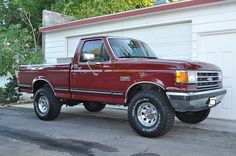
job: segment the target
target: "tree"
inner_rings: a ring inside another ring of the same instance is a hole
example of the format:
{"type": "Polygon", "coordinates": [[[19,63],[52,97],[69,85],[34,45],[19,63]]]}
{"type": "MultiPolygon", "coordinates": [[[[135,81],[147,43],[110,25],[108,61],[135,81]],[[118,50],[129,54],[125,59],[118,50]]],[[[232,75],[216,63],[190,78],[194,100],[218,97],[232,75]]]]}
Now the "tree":
{"type": "Polygon", "coordinates": [[[15,72],[17,69],[19,65],[26,64],[34,64],[41,63],[42,61],[42,54],[39,50],[35,51],[34,50],[34,49],[31,44],[32,37],[29,33],[27,28],[23,28],[18,24],[15,25],[11,24],[12,25],[5,26],[1,26],[0,29],[0,65],[1,63],[0,70],[0,76],[5,76],[9,74],[11,76],[8,78],[9,82],[5,85],[5,88],[0,88],[0,103],[8,104],[9,103],[16,102],[18,101],[21,94],[20,94],[13,88],[17,87],[16,73],[15,72]]]}
{"type": "Polygon", "coordinates": [[[0,0],[0,61],[1,65],[0,70],[0,76],[5,75],[9,73],[14,75],[16,69],[18,65],[25,64],[30,64],[42,62],[42,54],[40,54],[41,41],[40,34],[38,29],[42,24],[42,11],[45,9],[50,9],[52,4],[55,0],[39,0],[41,1],[35,0],[0,0]],[[41,61],[38,60],[41,59],[41,61]]]}
{"type": "Polygon", "coordinates": [[[43,60],[42,55],[40,48],[40,34],[38,31],[38,27],[41,26],[42,16],[42,9],[51,7],[46,1],[50,0],[43,0],[39,1],[33,0],[0,0],[0,65],[0,76],[10,75],[9,81],[4,88],[0,88],[0,103],[9,103],[18,101],[20,94],[16,92],[14,88],[17,86],[16,74],[15,72],[19,65],[26,64],[33,64],[42,63],[43,60]]]}
{"type": "Polygon", "coordinates": [[[18,16],[20,19],[19,21],[22,26],[23,27],[28,29],[30,34],[31,34],[33,39],[32,41],[34,42],[33,46],[34,46],[36,50],[38,46],[41,46],[41,34],[38,30],[39,27],[42,26],[42,11],[45,9],[51,10],[51,6],[54,2],[54,0],[16,0],[12,0],[14,5],[17,6],[17,9],[19,13],[18,16]]]}
{"type": "Polygon", "coordinates": [[[0,65],[1,63],[0,70],[0,76],[4,76],[8,74],[10,74],[14,76],[17,69],[19,65],[26,64],[30,64],[41,63],[42,61],[41,52],[37,51],[37,52],[34,51],[32,47],[32,37],[29,33],[27,28],[23,28],[19,25],[10,25],[7,27],[1,27],[0,30],[0,65]]]}
{"type": "Polygon", "coordinates": [[[0,27],[5,26],[12,24],[19,24],[20,18],[21,17],[16,15],[19,15],[19,12],[16,5],[15,6],[14,1],[10,0],[0,0],[0,27]]]}
{"type": "Polygon", "coordinates": [[[66,15],[69,15],[77,17],[80,19],[98,16],[108,14],[120,12],[130,10],[137,8],[140,8],[150,6],[153,4],[154,0],[108,0],[110,1],[102,0],[57,0],[53,6],[52,4],[52,9],[55,11],[62,13],[66,15]]]}

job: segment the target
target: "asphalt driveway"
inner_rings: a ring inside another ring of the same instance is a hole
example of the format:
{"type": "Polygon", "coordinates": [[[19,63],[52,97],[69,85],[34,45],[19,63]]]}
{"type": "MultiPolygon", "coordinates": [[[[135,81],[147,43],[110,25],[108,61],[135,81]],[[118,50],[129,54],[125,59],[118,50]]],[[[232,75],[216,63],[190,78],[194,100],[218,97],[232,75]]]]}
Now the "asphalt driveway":
{"type": "Polygon", "coordinates": [[[63,108],[62,112],[58,119],[51,121],[42,121],[38,120],[34,113],[31,105],[25,105],[9,108],[0,108],[0,155],[7,156],[30,156],[34,155],[41,156],[71,156],[69,155],[78,156],[88,155],[109,156],[172,156],[176,155],[183,156],[220,156],[224,155],[231,156],[235,156],[236,150],[236,121],[229,121],[208,119],[202,123],[197,125],[189,125],[176,121],[172,130],[163,137],[151,139],[138,136],[130,127],[127,120],[127,114],[126,110],[112,107],[106,108],[101,112],[97,113],[89,113],[80,106],[69,108],[63,108]]]}

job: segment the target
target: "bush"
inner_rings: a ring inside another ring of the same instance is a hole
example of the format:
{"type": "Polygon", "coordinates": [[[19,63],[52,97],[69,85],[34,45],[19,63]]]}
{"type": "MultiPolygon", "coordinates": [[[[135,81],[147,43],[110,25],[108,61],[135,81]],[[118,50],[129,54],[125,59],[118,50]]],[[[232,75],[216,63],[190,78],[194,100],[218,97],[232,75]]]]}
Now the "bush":
{"type": "Polygon", "coordinates": [[[17,86],[17,80],[15,76],[8,78],[8,82],[9,81],[5,86],[5,88],[0,88],[0,103],[2,104],[6,104],[15,103],[19,101],[21,94],[16,91],[15,89],[17,86]]]}
{"type": "Polygon", "coordinates": [[[0,87],[0,104],[3,104],[5,101],[5,89],[0,87]]]}

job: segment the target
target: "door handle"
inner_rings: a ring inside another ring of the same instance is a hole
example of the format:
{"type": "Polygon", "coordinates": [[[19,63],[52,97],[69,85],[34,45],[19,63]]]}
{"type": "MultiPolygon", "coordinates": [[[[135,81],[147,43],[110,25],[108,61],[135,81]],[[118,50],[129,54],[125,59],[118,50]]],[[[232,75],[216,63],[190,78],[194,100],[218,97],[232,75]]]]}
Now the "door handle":
{"type": "Polygon", "coordinates": [[[94,72],[90,65],[89,66],[89,62],[86,62],[86,63],[93,75],[94,76],[98,76],[98,73],[94,72]]]}
{"type": "Polygon", "coordinates": [[[77,64],[76,63],[73,67],[75,68],[73,69],[81,69],[81,67],[77,64]]]}
{"type": "Polygon", "coordinates": [[[75,69],[73,70],[81,70],[83,68],[78,66],[73,68],[75,69]]]}

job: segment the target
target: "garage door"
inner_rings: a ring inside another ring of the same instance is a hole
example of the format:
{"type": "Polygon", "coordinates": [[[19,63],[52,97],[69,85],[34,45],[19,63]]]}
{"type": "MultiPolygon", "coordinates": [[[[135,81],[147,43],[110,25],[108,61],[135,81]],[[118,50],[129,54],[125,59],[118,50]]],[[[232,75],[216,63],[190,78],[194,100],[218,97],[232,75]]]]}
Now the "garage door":
{"type": "Polygon", "coordinates": [[[151,47],[157,54],[160,58],[175,59],[187,59],[191,58],[191,23],[182,23],[180,24],[175,24],[163,26],[157,26],[148,28],[144,28],[132,30],[123,31],[122,34],[123,36],[128,37],[136,38],[144,41],[150,45],[151,47]]]}
{"type": "Polygon", "coordinates": [[[200,36],[200,44],[199,42],[200,48],[200,52],[204,61],[210,62],[220,66],[223,71],[223,78],[224,86],[227,90],[227,94],[223,102],[219,106],[214,108],[211,113],[210,116],[214,118],[229,119],[231,119],[236,120],[236,110],[235,99],[232,98],[236,96],[236,62],[235,64],[236,58],[236,43],[235,45],[236,37],[236,32],[234,33],[228,33],[220,34],[206,35],[200,36]]]}
{"type": "MultiPolygon", "coordinates": [[[[174,24],[162,26],[156,26],[145,28],[141,28],[137,29],[127,30],[117,32],[103,33],[99,33],[95,35],[108,35],[112,36],[129,37],[138,39],[143,41],[149,44],[151,47],[157,54],[160,58],[177,59],[187,59],[191,58],[191,23],[182,23],[178,24],[174,24]]],[[[76,37],[71,37],[67,38],[67,56],[71,58],[74,54],[75,49],[78,43],[79,39],[83,37],[88,37],[86,36],[80,36],[76,37]]]]}

